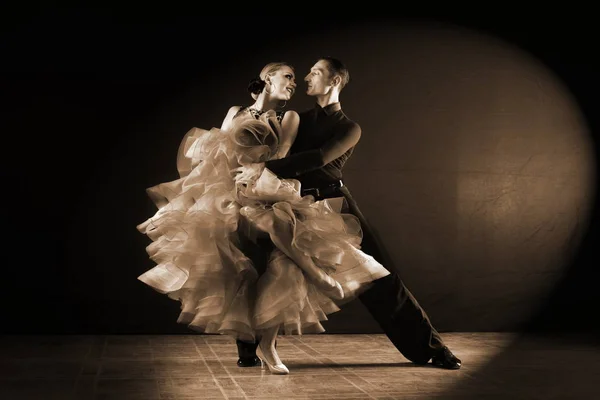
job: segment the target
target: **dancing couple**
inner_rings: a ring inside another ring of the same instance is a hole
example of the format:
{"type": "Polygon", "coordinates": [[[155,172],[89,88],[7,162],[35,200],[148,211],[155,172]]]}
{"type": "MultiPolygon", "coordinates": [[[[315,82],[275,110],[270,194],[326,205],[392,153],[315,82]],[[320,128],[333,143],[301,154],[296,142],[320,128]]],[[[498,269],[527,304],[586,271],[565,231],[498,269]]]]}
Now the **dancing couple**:
{"type": "Polygon", "coordinates": [[[189,130],[181,144],[178,159],[179,179],[149,188],[147,192],[158,208],[155,215],[136,227],[152,240],[146,251],[157,265],[137,278],[157,291],[181,302],[181,312],[177,321],[199,332],[227,334],[236,338],[240,368],[260,365],[257,348],[272,374],[289,374],[276,349],[276,336],[325,332],[321,322],[347,302],[359,298],[395,346],[409,361],[424,365],[431,361],[434,366],[449,369],[459,369],[462,363],[447,347],[424,311],[402,281],[398,272],[343,182],[342,169],[361,137],[361,127],[343,113],[339,99],[340,93],[349,80],[348,70],[340,60],[326,56],[318,60],[304,79],[307,85],[306,93],[316,99],[315,107],[301,113],[291,110],[283,111],[280,104],[290,100],[296,89],[294,67],[286,63],[269,63],[247,86],[254,103],[248,106],[232,106],[219,128],[189,130]]]}

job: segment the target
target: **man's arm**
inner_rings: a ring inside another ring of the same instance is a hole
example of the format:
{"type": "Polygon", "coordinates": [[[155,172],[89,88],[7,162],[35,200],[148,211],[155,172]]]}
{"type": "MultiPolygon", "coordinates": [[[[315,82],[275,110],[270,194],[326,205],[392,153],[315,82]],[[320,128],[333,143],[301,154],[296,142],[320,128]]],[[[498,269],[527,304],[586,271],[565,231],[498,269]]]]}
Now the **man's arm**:
{"type": "Polygon", "coordinates": [[[267,161],[264,166],[277,175],[282,178],[293,178],[310,171],[318,169],[333,161],[341,156],[358,143],[361,136],[361,128],[357,123],[353,123],[346,129],[341,131],[319,148],[294,154],[281,159],[267,161]]]}

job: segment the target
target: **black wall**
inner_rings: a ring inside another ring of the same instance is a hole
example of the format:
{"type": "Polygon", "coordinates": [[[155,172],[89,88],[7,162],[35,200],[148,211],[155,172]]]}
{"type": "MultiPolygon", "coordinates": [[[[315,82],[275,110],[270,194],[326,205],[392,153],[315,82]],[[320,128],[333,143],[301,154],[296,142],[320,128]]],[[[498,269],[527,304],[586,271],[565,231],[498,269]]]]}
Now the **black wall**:
{"type": "MultiPolygon", "coordinates": [[[[454,17],[425,20],[368,17],[345,20],[275,18],[277,29],[271,35],[251,28],[270,19],[255,17],[164,16],[142,19],[96,10],[45,10],[12,20],[2,37],[2,129],[2,221],[5,243],[2,299],[3,331],[35,333],[150,332],[163,333],[190,332],[175,322],[180,305],[140,283],[135,277],[153,266],[144,249],[149,242],[134,227],[154,213],[154,206],[146,196],[145,188],[177,177],[175,157],[182,135],[193,126],[208,128],[219,125],[230,105],[251,103],[245,85],[268,61],[285,60],[295,65],[301,90],[303,77],[319,55],[333,55],[347,62],[352,80],[340,97],[346,114],[361,124],[364,135],[347,167],[346,182],[386,244],[406,282],[440,331],[479,331],[531,329],[591,330],[600,326],[594,315],[600,303],[594,284],[598,281],[596,182],[598,116],[594,114],[599,80],[594,74],[591,26],[581,21],[570,30],[555,30],[555,24],[523,19],[505,23],[454,17]]],[[[380,330],[359,302],[353,302],[327,322],[328,332],[376,332],[380,330]]],[[[286,107],[301,110],[314,104],[300,89],[286,107]]]]}

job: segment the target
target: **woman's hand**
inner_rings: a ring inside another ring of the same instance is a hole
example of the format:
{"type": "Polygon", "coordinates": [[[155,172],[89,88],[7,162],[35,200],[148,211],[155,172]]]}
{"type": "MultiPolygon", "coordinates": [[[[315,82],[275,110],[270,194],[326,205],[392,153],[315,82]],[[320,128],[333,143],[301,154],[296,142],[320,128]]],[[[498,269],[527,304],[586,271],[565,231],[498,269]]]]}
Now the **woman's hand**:
{"type": "Polygon", "coordinates": [[[273,157],[271,158],[274,159],[281,159],[287,156],[288,153],[291,147],[291,144],[286,144],[284,145],[280,145],[277,151],[273,157]]]}
{"type": "Polygon", "coordinates": [[[233,169],[233,177],[236,182],[241,183],[248,183],[252,182],[258,178],[261,174],[265,167],[265,162],[257,163],[246,164],[240,167],[233,169]]]}

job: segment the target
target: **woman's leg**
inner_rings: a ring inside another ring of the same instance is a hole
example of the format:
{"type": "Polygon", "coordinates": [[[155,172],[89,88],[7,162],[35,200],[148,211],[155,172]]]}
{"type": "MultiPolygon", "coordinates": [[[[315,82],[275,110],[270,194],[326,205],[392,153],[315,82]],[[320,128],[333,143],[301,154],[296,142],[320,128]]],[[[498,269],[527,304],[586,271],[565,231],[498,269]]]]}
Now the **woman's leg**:
{"type": "Polygon", "coordinates": [[[290,372],[280,359],[276,350],[276,342],[279,329],[279,325],[265,329],[261,331],[261,339],[259,345],[265,361],[270,371],[275,374],[287,374],[290,372]]]}
{"type": "Polygon", "coordinates": [[[263,231],[269,233],[272,241],[277,248],[295,262],[298,267],[303,271],[305,276],[326,295],[333,299],[340,300],[344,298],[344,291],[340,283],[326,273],[321,268],[317,267],[311,257],[305,254],[293,245],[295,216],[289,205],[284,204],[276,210],[274,218],[267,214],[265,219],[255,221],[263,231]]]}

